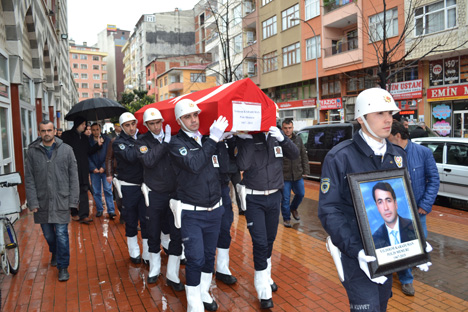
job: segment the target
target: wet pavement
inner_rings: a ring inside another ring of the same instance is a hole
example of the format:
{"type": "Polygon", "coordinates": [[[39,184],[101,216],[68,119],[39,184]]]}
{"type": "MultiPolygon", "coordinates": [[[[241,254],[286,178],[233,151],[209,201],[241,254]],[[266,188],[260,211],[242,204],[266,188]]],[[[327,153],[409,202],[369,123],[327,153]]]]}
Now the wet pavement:
{"type": "MultiPolygon", "coordinates": [[[[165,276],[160,277],[157,284],[146,285],[148,267],[143,264],[135,266],[129,262],[124,227],[117,219],[112,221],[102,217],[96,219],[90,226],[72,222],[69,228],[71,252],[70,281],[62,283],[57,280],[57,269],[50,266],[50,254],[39,225],[34,225],[32,214],[24,213],[15,225],[21,250],[21,265],[19,274],[7,276],[0,274],[2,311],[186,311],[185,292],[176,293],[165,284],[165,276]]],[[[293,228],[285,228],[280,221],[272,259],[272,277],[280,288],[273,296],[275,306],[271,311],[350,311],[345,291],[338,279],[333,262],[325,247],[326,234],[317,218],[318,182],[306,180],[306,197],[300,208],[301,221],[292,220],[293,228]]],[[[416,295],[410,298],[401,293],[401,285],[394,274],[393,296],[389,302],[388,311],[468,311],[468,212],[435,206],[427,219],[429,232],[428,239],[434,249],[431,255],[432,265],[429,272],[414,270],[416,295]]],[[[231,248],[231,271],[238,279],[238,283],[229,287],[213,279],[211,291],[219,305],[218,311],[260,311],[253,282],[253,267],[251,239],[246,227],[245,218],[236,214],[231,233],[233,238],[231,248]]],[[[161,272],[165,274],[167,258],[163,252],[161,272]]],[[[185,281],[183,265],[181,271],[181,280],[185,281]]]]}

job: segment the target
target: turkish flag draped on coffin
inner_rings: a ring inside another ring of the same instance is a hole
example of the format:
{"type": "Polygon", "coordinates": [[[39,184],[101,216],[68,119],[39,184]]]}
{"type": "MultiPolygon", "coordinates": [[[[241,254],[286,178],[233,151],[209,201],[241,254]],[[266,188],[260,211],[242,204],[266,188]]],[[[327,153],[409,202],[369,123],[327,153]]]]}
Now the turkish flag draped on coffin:
{"type": "Polygon", "coordinates": [[[177,102],[182,99],[189,99],[194,101],[202,112],[199,114],[200,126],[199,130],[201,134],[205,135],[209,134],[209,129],[213,122],[221,115],[227,118],[229,125],[226,131],[247,131],[251,132],[268,131],[270,127],[276,125],[276,104],[267,96],[248,78],[245,79],[203,90],[147,105],[135,112],[135,116],[138,120],[139,133],[143,133],[147,132],[147,128],[143,123],[143,115],[146,109],[153,107],[158,109],[161,113],[164,119],[164,124],[168,123],[171,127],[173,134],[177,133],[180,128],[175,119],[174,108],[177,102]]]}

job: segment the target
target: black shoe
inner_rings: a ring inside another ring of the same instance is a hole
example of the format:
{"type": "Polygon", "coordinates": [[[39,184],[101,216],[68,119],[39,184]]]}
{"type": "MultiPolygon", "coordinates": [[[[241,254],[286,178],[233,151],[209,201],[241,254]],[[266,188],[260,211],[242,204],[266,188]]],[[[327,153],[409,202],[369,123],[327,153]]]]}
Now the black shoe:
{"type": "Polygon", "coordinates": [[[166,282],[168,286],[173,287],[171,288],[175,291],[183,291],[185,288],[183,283],[182,282],[176,283],[168,279],[166,279],[166,282]]]}
{"type": "Polygon", "coordinates": [[[67,268],[61,268],[60,270],[59,268],[58,279],[60,281],[67,281],[69,278],[69,274],[67,268]]]}
{"type": "Polygon", "coordinates": [[[143,264],[148,265],[150,264],[149,260],[143,259],[142,260],[143,264]]]}
{"type": "Polygon", "coordinates": [[[239,208],[238,215],[245,215],[245,211],[244,211],[240,209],[239,208]]]}
{"type": "Polygon", "coordinates": [[[267,300],[261,299],[260,305],[261,309],[269,309],[274,307],[273,303],[272,298],[268,299],[265,299],[267,300]]]}
{"type": "Polygon", "coordinates": [[[155,284],[157,281],[159,277],[159,275],[157,275],[152,277],[148,276],[147,281],[148,284],[155,284]]]}
{"type": "Polygon", "coordinates": [[[229,275],[218,272],[217,271],[215,275],[216,279],[217,279],[221,281],[227,285],[231,285],[237,282],[237,278],[232,275],[229,275]]]}
{"type": "Polygon", "coordinates": [[[271,283],[271,286],[272,292],[276,292],[278,289],[278,287],[276,283],[274,281],[272,285],[271,283]]]}
{"type": "Polygon", "coordinates": [[[114,220],[116,216],[116,214],[114,213],[108,213],[108,215],[109,219],[114,220]]]}
{"type": "Polygon", "coordinates": [[[140,264],[141,262],[141,257],[140,255],[135,258],[130,257],[131,262],[135,264],[140,264]]]}
{"type": "Polygon", "coordinates": [[[80,223],[89,225],[90,222],[93,222],[93,219],[89,217],[85,217],[85,218],[80,219],[79,223],[80,221],[80,223]]]}
{"type": "Polygon", "coordinates": [[[180,265],[186,265],[187,261],[186,258],[180,260],[180,265]]]}
{"type": "Polygon", "coordinates": [[[56,255],[55,253],[52,253],[51,264],[52,267],[56,267],[57,266],[57,262],[56,255]]]}
{"type": "Polygon", "coordinates": [[[98,211],[96,214],[96,218],[97,216],[98,218],[102,216],[103,214],[103,212],[102,211],[98,211]]]}
{"type": "Polygon", "coordinates": [[[204,302],[203,303],[205,310],[210,311],[216,311],[218,308],[218,306],[215,300],[213,300],[212,303],[208,303],[204,302]]]}
{"type": "Polygon", "coordinates": [[[291,213],[295,220],[300,220],[300,218],[299,214],[297,210],[293,210],[292,212],[291,210],[291,213]]]}

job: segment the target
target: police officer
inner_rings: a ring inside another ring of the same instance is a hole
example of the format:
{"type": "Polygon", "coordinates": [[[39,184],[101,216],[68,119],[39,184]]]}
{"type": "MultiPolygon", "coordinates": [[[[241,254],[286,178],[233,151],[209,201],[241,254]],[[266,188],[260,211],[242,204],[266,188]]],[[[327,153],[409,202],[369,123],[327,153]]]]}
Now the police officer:
{"type": "Polygon", "coordinates": [[[232,202],[230,196],[230,189],[229,185],[230,179],[230,170],[231,160],[235,161],[234,151],[235,149],[235,138],[231,133],[226,133],[226,140],[218,142],[218,150],[220,153],[227,152],[230,157],[226,157],[228,161],[220,162],[220,168],[219,172],[222,197],[222,201],[224,208],[224,213],[222,217],[220,232],[217,245],[216,268],[216,279],[219,280],[228,285],[236,283],[237,279],[232,274],[229,268],[229,249],[231,241],[231,236],[230,231],[233,220],[233,213],[232,202]]]}
{"type": "Polygon", "coordinates": [[[177,135],[171,138],[170,149],[173,162],[176,166],[177,182],[177,197],[181,202],[182,211],[181,216],[181,232],[187,261],[185,270],[186,274],[186,291],[188,311],[213,311],[217,310],[217,304],[212,298],[209,291],[212,279],[217,242],[220,230],[221,218],[224,212],[222,204],[218,171],[220,158],[216,153],[217,149],[217,143],[221,138],[228,124],[227,120],[221,116],[211,125],[209,137],[202,137],[199,131],[199,119],[198,115],[201,111],[195,103],[188,99],[181,99],[175,106],[175,117],[181,128],[177,135]]]}
{"type": "Polygon", "coordinates": [[[143,182],[143,168],[138,158],[141,153],[139,144],[137,142],[137,120],[132,113],[125,112],[120,116],[119,121],[122,128],[122,132],[112,144],[115,158],[117,162],[117,177],[121,184],[122,202],[122,213],[124,217],[128,248],[131,261],[136,264],[141,263],[140,249],[137,236],[138,232],[138,221],[140,221],[141,233],[143,244],[143,252],[142,256],[145,262],[149,260],[148,247],[148,239],[145,215],[146,215],[146,207],[141,189],[141,185],[143,182]]]}
{"type": "Polygon", "coordinates": [[[406,167],[407,163],[405,152],[399,147],[390,144],[387,139],[391,132],[392,118],[399,110],[389,92],[379,88],[371,88],[360,93],[357,98],[355,108],[355,117],[361,126],[360,130],[354,134],[353,138],[336,145],[327,155],[322,166],[321,186],[318,215],[324,228],[330,236],[332,241],[340,250],[344,276],[343,285],[347,292],[351,311],[385,311],[392,292],[392,274],[371,279],[368,268],[368,262],[375,261],[375,257],[365,255],[346,174],[392,169],[406,167]]]}
{"type": "Polygon", "coordinates": [[[252,238],[255,273],[254,278],[254,283],[262,309],[273,308],[272,291],[277,291],[277,286],[271,278],[271,258],[274,241],[276,237],[282,196],[281,190],[284,184],[283,173],[283,155],[292,160],[299,157],[297,146],[276,127],[272,126],[267,133],[245,134],[238,134],[237,147],[238,147],[237,162],[239,168],[243,172],[243,183],[246,188],[246,200],[247,208],[245,214],[248,228],[252,238]]]}
{"type": "Polygon", "coordinates": [[[167,284],[177,291],[184,291],[184,285],[180,282],[179,275],[180,257],[182,250],[182,243],[180,234],[180,230],[175,227],[172,213],[169,207],[169,200],[175,196],[176,184],[176,178],[169,154],[169,143],[171,139],[171,128],[169,124],[165,126],[165,133],[162,129],[163,118],[159,110],[155,108],[148,108],[143,115],[143,122],[149,131],[143,135],[139,139],[141,146],[139,149],[141,154],[139,157],[144,167],[144,181],[149,190],[149,205],[146,211],[150,267],[147,281],[150,284],[156,283],[161,270],[161,238],[160,240],[162,226],[164,223],[169,224],[171,240],[168,251],[169,255],[167,267],[167,284]]]}

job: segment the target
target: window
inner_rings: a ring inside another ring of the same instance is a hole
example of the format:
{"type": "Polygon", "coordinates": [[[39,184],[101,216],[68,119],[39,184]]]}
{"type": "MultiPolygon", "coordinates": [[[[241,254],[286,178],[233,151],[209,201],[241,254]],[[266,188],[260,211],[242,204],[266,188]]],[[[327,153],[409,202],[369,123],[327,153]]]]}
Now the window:
{"type": "Polygon", "coordinates": [[[73,66],[74,69],[78,69],[78,64],[74,63],[73,66]]]}
{"type": "Polygon", "coordinates": [[[87,64],[81,64],[80,67],[81,69],[85,69],[85,71],[88,67],[87,64]]]}
{"type": "Polygon", "coordinates": [[[164,85],[166,86],[168,83],[168,77],[166,77],[168,76],[164,77],[164,85]]]}
{"type": "Polygon", "coordinates": [[[99,61],[100,59],[100,57],[98,56],[93,56],[93,61],[99,61]]]}
{"type": "Polygon", "coordinates": [[[72,54],[72,59],[78,59],[78,55],[76,54],[72,54]]]}
{"type": "Polygon", "coordinates": [[[100,84],[98,83],[94,83],[93,86],[94,89],[99,89],[100,88],[100,84]]]}
{"type": "Polygon", "coordinates": [[[102,95],[100,93],[94,93],[94,98],[98,98],[102,95]]]}
{"type": "Polygon", "coordinates": [[[106,82],[107,78],[107,74],[102,74],[102,80],[105,80],[106,82]]]}
{"type": "Polygon", "coordinates": [[[98,74],[93,74],[93,79],[96,80],[100,80],[100,75],[98,74]]]}
{"type": "Polygon", "coordinates": [[[285,46],[282,50],[283,56],[283,67],[285,67],[296,64],[300,63],[300,44],[299,42],[286,47],[285,46]]]}
{"type": "Polygon", "coordinates": [[[242,52],[242,34],[235,36],[234,39],[234,52],[237,54],[242,52]]]}
{"type": "Polygon", "coordinates": [[[265,73],[277,70],[278,66],[277,65],[277,51],[275,51],[267,54],[263,55],[263,64],[264,64],[263,68],[263,72],[265,73]]]}
{"type": "Polygon", "coordinates": [[[247,63],[247,71],[249,75],[256,75],[256,62],[250,61],[248,62],[247,63]]]}
{"type": "Polygon", "coordinates": [[[73,73],[74,80],[75,79],[79,79],[79,74],[77,73],[73,73]]]}
{"type": "Polygon", "coordinates": [[[235,7],[234,6],[233,13],[233,25],[237,25],[238,24],[242,21],[242,7],[243,6],[239,5],[235,7]]]}
{"type": "Polygon", "coordinates": [[[88,88],[88,83],[82,83],[81,86],[81,88],[86,89],[88,88]]]}
{"type": "MultiPolygon", "coordinates": [[[[369,41],[374,42],[382,40],[383,38],[384,12],[374,15],[369,18],[369,41]]],[[[397,8],[393,8],[395,9],[387,10],[386,15],[386,38],[394,37],[398,35],[398,12],[397,8]]]]}
{"type": "Polygon", "coordinates": [[[87,60],[87,55],[85,55],[81,54],[80,57],[81,60],[87,60]]]}
{"type": "Polygon", "coordinates": [[[107,83],[103,83],[102,86],[102,87],[104,90],[107,89],[107,83]]]}
{"type": "Polygon", "coordinates": [[[272,36],[277,34],[277,18],[278,17],[274,16],[261,23],[263,24],[262,25],[263,33],[263,39],[265,39],[272,36]]]}
{"type": "Polygon", "coordinates": [[[89,93],[83,92],[82,95],[83,98],[88,98],[89,97],[88,94],[89,93]]]}
{"type": "Polygon", "coordinates": [[[457,26],[456,17],[457,17],[456,10],[456,0],[443,0],[423,7],[417,8],[415,11],[416,36],[424,35],[456,27],[457,26]]]}
{"type": "Polygon", "coordinates": [[[347,40],[348,50],[353,50],[358,48],[358,36],[357,29],[350,31],[346,34],[347,40]]]}
{"type": "Polygon", "coordinates": [[[292,27],[296,25],[301,21],[297,20],[291,20],[297,18],[299,18],[299,4],[297,4],[283,11],[282,12],[282,29],[283,31],[292,27]]]}
{"type": "Polygon", "coordinates": [[[262,0],[262,6],[263,6],[273,1],[274,0],[262,0]]]}
{"type": "Polygon", "coordinates": [[[320,36],[315,36],[317,37],[313,37],[306,40],[306,61],[313,60],[313,59],[321,57],[321,41],[320,36]],[[318,54],[316,57],[316,52],[318,52],[318,54]]]}
{"type": "Polygon", "coordinates": [[[81,74],[81,79],[88,79],[88,75],[84,73],[81,74]]]}
{"type": "Polygon", "coordinates": [[[305,0],[305,20],[308,20],[317,16],[320,15],[320,4],[319,0],[305,0]]]}
{"type": "Polygon", "coordinates": [[[99,70],[99,65],[93,65],[93,70],[99,70]]]}
{"type": "Polygon", "coordinates": [[[107,66],[106,65],[102,65],[102,70],[105,71],[107,70],[107,66]]]}
{"type": "Polygon", "coordinates": [[[193,82],[206,82],[206,77],[204,73],[191,73],[190,76],[190,81],[193,82]]]}

